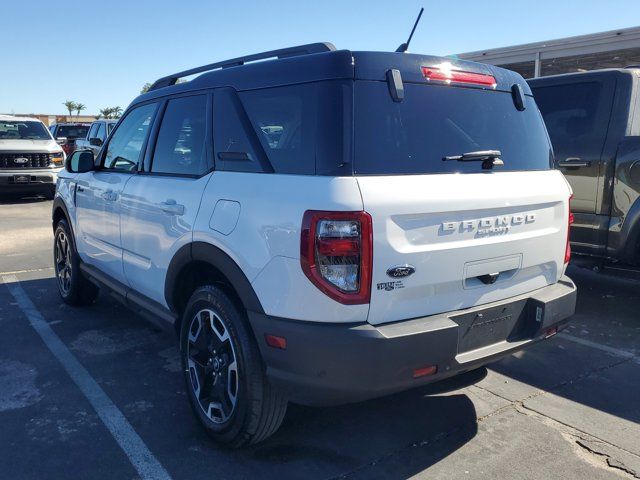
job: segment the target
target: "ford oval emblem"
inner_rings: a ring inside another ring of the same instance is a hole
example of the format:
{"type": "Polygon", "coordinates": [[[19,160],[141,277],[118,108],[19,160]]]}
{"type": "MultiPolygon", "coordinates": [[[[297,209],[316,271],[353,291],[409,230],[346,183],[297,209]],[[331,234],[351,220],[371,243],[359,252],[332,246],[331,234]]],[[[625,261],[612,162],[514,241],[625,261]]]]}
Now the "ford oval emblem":
{"type": "Polygon", "coordinates": [[[19,164],[25,164],[29,162],[29,159],[24,157],[19,157],[14,159],[14,163],[19,164]]]}
{"type": "Polygon", "coordinates": [[[411,265],[404,264],[406,265],[400,265],[389,268],[386,273],[389,277],[394,278],[402,278],[407,277],[415,273],[416,269],[411,265]]]}

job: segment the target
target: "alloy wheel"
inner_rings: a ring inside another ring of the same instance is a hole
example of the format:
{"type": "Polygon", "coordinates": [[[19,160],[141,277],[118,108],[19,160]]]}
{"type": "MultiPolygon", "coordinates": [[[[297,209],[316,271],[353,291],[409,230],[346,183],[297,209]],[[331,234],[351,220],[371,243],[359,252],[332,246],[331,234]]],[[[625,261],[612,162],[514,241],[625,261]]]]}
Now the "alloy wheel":
{"type": "Polygon", "coordinates": [[[59,231],[55,243],[55,263],[57,279],[61,290],[64,295],[68,295],[71,289],[71,285],[73,270],[72,271],[71,248],[68,237],[63,231],[59,231]]]}
{"type": "Polygon", "coordinates": [[[187,367],[193,392],[204,414],[213,422],[219,424],[225,423],[233,414],[237,401],[239,378],[235,351],[227,327],[219,315],[211,309],[204,309],[197,312],[191,321],[188,332],[187,353],[187,367]]]}

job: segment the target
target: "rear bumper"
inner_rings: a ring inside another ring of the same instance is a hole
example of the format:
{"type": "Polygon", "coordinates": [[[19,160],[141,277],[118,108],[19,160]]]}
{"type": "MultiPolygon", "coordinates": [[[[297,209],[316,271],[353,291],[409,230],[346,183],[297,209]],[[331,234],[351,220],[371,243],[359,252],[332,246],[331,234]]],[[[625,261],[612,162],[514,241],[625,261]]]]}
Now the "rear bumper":
{"type": "Polygon", "coordinates": [[[562,326],[575,311],[576,287],[568,277],[563,277],[558,283],[524,295],[470,309],[376,326],[368,324],[344,324],[307,322],[276,318],[250,312],[249,318],[267,367],[267,375],[274,384],[283,389],[292,401],[308,405],[332,405],[359,401],[413,388],[477,368],[546,338],[550,329],[562,326]],[[287,349],[281,350],[266,345],[265,333],[287,338],[287,349]],[[414,370],[437,365],[437,374],[414,379],[414,370]]]}
{"type": "Polygon", "coordinates": [[[54,190],[57,180],[57,175],[60,169],[26,169],[24,170],[0,170],[0,193],[21,193],[42,192],[54,190]],[[16,177],[28,177],[28,183],[20,183],[16,182],[16,177]]]}

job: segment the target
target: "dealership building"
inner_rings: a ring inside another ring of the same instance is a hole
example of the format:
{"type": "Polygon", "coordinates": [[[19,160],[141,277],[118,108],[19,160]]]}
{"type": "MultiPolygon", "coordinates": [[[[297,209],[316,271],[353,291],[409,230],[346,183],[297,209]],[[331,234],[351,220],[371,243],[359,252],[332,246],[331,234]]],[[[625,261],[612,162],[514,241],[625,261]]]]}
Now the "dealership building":
{"type": "Polygon", "coordinates": [[[518,72],[525,78],[530,78],[574,72],[579,72],[605,68],[621,68],[632,65],[640,66],[640,26],[624,29],[507,47],[459,54],[458,58],[500,66],[518,72]]]}

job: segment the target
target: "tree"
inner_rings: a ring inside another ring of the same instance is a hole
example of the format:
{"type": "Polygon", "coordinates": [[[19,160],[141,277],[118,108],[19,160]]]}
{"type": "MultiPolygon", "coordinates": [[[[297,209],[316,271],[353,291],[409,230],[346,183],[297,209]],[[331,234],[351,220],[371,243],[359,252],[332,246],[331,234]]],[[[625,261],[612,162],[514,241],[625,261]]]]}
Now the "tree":
{"type": "Polygon", "coordinates": [[[118,118],[121,114],[122,112],[122,108],[118,106],[114,107],[107,107],[100,110],[99,118],[101,117],[107,119],[114,119],[118,118]]]}
{"type": "Polygon", "coordinates": [[[109,119],[111,118],[112,112],[113,109],[111,107],[107,107],[105,108],[104,108],[99,111],[99,117],[97,118],[102,118],[109,119]]]}
{"type": "MultiPolygon", "coordinates": [[[[140,93],[143,94],[148,92],[152,85],[153,84],[148,82],[143,85],[143,86],[140,93]]],[[[176,80],[175,84],[185,83],[187,80],[180,78],[176,80]]]]}
{"type": "Polygon", "coordinates": [[[67,109],[69,113],[69,116],[71,116],[73,111],[77,110],[76,109],[76,102],[70,100],[66,100],[63,104],[67,109]]]}
{"type": "Polygon", "coordinates": [[[85,110],[86,108],[86,106],[84,104],[80,103],[76,103],[75,106],[76,116],[79,117],[81,111],[85,110]]]}

